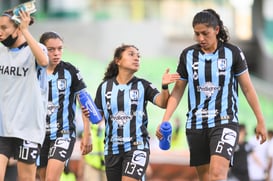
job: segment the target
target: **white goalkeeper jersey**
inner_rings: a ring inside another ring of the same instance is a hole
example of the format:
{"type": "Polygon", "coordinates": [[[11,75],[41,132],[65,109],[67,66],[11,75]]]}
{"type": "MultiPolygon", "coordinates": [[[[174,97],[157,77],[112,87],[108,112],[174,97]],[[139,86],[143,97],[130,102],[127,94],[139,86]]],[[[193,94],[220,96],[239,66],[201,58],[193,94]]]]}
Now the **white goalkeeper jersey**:
{"type": "MultiPolygon", "coordinates": [[[[42,144],[45,136],[45,125],[47,93],[46,67],[41,67],[36,63],[35,58],[31,51],[30,47],[27,45],[21,48],[9,49],[2,46],[0,48],[0,136],[5,137],[14,137],[42,144]]],[[[41,45],[46,55],[47,53],[46,49],[41,43],[41,45]]]]}

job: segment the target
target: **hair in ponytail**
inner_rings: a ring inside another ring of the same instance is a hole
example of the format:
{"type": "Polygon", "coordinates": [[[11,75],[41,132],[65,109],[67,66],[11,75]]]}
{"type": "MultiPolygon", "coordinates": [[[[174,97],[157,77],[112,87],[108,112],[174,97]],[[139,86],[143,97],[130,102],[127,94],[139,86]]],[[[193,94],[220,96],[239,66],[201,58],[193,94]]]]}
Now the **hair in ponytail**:
{"type": "Polygon", "coordinates": [[[229,38],[229,36],[227,28],[223,25],[223,21],[221,20],[219,15],[217,14],[215,10],[211,9],[206,9],[196,14],[193,19],[192,24],[193,27],[198,24],[205,24],[209,27],[217,28],[215,27],[218,26],[219,26],[219,32],[217,35],[217,39],[220,41],[224,42],[228,42],[229,38]]]}
{"type": "Polygon", "coordinates": [[[117,63],[116,65],[116,60],[118,60],[122,58],[122,53],[128,48],[132,47],[138,50],[139,49],[134,46],[135,45],[130,45],[122,44],[122,45],[116,48],[114,54],[113,60],[109,63],[106,71],[104,74],[103,82],[104,81],[105,81],[112,78],[117,76],[119,72],[118,67],[117,63]]]}

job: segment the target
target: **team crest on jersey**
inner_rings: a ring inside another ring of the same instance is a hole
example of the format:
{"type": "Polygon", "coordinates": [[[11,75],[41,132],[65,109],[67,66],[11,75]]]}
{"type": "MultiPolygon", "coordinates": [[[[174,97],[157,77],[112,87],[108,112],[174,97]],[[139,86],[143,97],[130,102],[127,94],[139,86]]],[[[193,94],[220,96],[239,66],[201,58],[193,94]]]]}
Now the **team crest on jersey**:
{"type": "Polygon", "coordinates": [[[224,58],[220,58],[222,59],[218,59],[218,68],[221,72],[222,71],[226,70],[227,62],[228,61],[224,58]]]}
{"type": "Polygon", "coordinates": [[[65,90],[67,85],[67,83],[66,79],[58,79],[57,82],[57,88],[62,91],[63,90],[65,90]]]}
{"type": "Polygon", "coordinates": [[[139,95],[139,91],[136,89],[132,90],[130,90],[130,98],[133,102],[134,101],[138,100],[139,95]]]}

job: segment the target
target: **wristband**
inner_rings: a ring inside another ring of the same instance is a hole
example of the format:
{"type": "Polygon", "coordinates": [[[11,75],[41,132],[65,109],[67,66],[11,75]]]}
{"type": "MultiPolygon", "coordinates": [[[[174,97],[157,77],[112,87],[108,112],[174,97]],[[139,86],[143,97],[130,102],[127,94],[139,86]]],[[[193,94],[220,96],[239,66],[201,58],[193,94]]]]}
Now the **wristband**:
{"type": "Polygon", "coordinates": [[[164,85],[162,85],[162,89],[165,90],[169,89],[168,88],[168,84],[164,85]]]}

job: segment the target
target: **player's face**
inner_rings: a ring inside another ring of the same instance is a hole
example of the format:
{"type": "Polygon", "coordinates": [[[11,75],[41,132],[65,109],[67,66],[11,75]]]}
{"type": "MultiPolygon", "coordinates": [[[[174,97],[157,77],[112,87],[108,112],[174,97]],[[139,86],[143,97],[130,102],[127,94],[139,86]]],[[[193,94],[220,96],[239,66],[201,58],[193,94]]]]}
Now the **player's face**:
{"type": "Polygon", "coordinates": [[[14,24],[10,19],[8,16],[0,16],[0,42],[4,40],[9,36],[13,34],[15,32],[16,28],[14,25],[14,24]]]}
{"type": "Polygon", "coordinates": [[[51,38],[46,41],[45,46],[46,46],[48,51],[49,63],[51,66],[55,66],[59,63],[60,63],[62,57],[63,49],[63,44],[62,40],[61,40],[57,38],[55,39],[51,38]]]}
{"type": "Polygon", "coordinates": [[[119,70],[127,70],[135,72],[138,71],[140,63],[140,55],[138,50],[133,47],[128,47],[122,54],[122,55],[121,59],[117,60],[117,63],[119,67],[119,70]]]}
{"type": "Polygon", "coordinates": [[[198,24],[194,26],[194,31],[195,39],[199,44],[200,45],[202,50],[207,53],[211,53],[215,51],[217,47],[217,37],[216,37],[219,31],[219,27],[218,26],[215,28],[206,26],[206,24],[198,24]]]}

